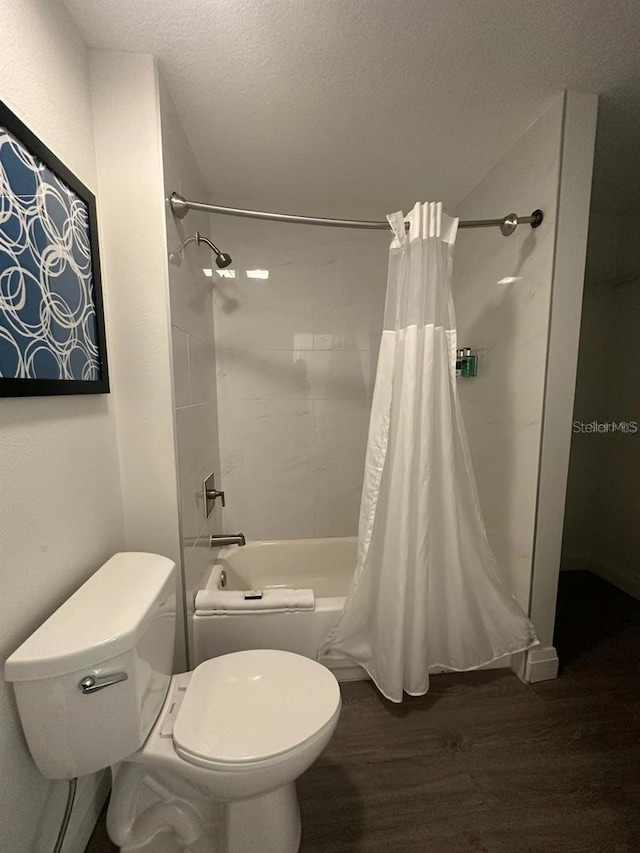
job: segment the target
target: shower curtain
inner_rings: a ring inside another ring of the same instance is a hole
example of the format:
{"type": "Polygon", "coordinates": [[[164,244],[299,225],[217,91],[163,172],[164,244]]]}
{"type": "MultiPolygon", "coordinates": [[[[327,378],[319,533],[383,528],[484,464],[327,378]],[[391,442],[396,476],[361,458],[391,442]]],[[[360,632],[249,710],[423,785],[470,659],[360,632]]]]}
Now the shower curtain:
{"type": "Polygon", "coordinates": [[[363,667],[386,698],[400,703],[404,691],[417,696],[428,692],[430,669],[468,670],[537,644],[534,628],[506,586],[489,545],[480,510],[456,388],[456,325],[450,286],[453,249],[458,221],[443,214],[441,203],[416,204],[405,221],[401,212],[387,216],[394,234],[390,255],[384,326],[373,397],[359,525],[357,568],[341,619],[326,640],[320,654],[324,659],[349,659],[363,667]]]}

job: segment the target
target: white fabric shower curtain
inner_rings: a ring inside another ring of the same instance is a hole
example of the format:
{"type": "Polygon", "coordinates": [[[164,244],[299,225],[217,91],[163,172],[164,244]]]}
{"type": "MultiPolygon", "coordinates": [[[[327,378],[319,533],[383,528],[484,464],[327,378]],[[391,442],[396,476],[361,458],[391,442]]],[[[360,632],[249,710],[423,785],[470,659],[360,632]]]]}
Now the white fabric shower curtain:
{"type": "Polygon", "coordinates": [[[342,616],[320,651],[323,659],[349,659],[365,668],[386,698],[399,703],[404,692],[420,696],[428,691],[430,669],[468,670],[537,644],[534,628],[506,586],[489,545],[481,513],[456,389],[456,323],[450,287],[452,257],[458,221],[443,214],[441,203],[416,204],[408,216],[409,232],[401,212],[387,216],[394,233],[390,255],[384,326],[372,405],[360,516],[357,567],[342,616]]]}

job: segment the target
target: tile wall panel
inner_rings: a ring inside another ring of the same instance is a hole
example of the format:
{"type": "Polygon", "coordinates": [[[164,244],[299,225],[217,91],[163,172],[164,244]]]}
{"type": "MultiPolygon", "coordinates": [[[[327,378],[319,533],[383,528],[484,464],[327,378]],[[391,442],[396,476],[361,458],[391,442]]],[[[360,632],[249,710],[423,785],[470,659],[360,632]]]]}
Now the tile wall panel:
{"type": "Polygon", "coordinates": [[[325,537],[356,535],[372,392],[383,317],[389,238],[385,232],[355,232],[219,218],[215,225],[215,239],[234,259],[235,280],[214,275],[214,309],[222,482],[227,494],[225,526],[230,531],[242,530],[250,539],[325,537]],[[269,269],[268,280],[248,278],[248,269],[269,269]]]}

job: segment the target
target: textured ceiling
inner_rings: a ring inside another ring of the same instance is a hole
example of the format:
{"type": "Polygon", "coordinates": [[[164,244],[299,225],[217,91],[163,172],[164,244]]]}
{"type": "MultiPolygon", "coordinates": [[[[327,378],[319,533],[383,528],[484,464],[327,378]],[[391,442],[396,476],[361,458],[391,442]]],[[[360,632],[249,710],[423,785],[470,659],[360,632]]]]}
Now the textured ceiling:
{"type": "MultiPolygon", "coordinates": [[[[640,2],[636,0],[391,0],[83,0],[63,0],[90,46],[156,54],[210,191],[221,204],[257,204],[262,199],[281,199],[293,210],[315,214],[371,210],[380,214],[412,204],[418,198],[442,199],[451,207],[464,196],[538,115],[551,97],[565,88],[609,94],[602,111],[613,119],[615,134],[625,136],[629,121],[640,139],[640,92],[635,81],[640,74],[640,2]]],[[[611,180],[626,181],[619,166],[597,172],[597,192],[612,192],[611,180]]],[[[600,131],[599,150],[616,152],[615,137],[600,131]]],[[[640,190],[640,166],[635,179],[640,190]]]]}

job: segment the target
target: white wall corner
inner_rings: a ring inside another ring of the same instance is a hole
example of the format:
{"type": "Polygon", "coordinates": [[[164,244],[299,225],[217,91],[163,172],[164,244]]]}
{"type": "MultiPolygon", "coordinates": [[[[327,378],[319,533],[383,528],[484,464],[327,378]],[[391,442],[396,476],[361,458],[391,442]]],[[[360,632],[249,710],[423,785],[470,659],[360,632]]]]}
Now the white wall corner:
{"type": "MultiPolygon", "coordinates": [[[[571,435],[584,278],[597,112],[597,94],[568,92],[565,96],[559,194],[547,365],[531,593],[530,598],[530,614],[544,649],[552,649],[571,435]]],[[[527,668],[537,673],[543,660],[547,661],[541,671],[554,672],[552,658],[545,658],[542,650],[530,652],[527,668]]]]}
{"type": "Polygon", "coordinates": [[[558,674],[559,660],[556,650],[553,646],[549,646],[531,650],[527,652],[524,661],[524,668],[522,672],[516,672],[525,683],[533,683],[556,679],[558,674]]]}
{"type": "MultiPolygon", "coordinates": [[[[163,554],[179,564],[181,557],[178,511],[179,487],[176,466],[173,394],[171,375],[170,308],[162,148],[157,63],[151,55],[92,49],[89,58],[98,182],[98,211],[102,270],[108,294],[106,302],[112,399],[116,414],[122,495],[127,549],[163,554]],[[123,210],[122,199],[127,197],[127,208],[123,210]]],[[[183,670],[185,663],[185,637],[181,620],[176,629],[176,670],[183,670]]],[[[182,606],[182,583],[177,581],[178,607],[182,606]]]]}

